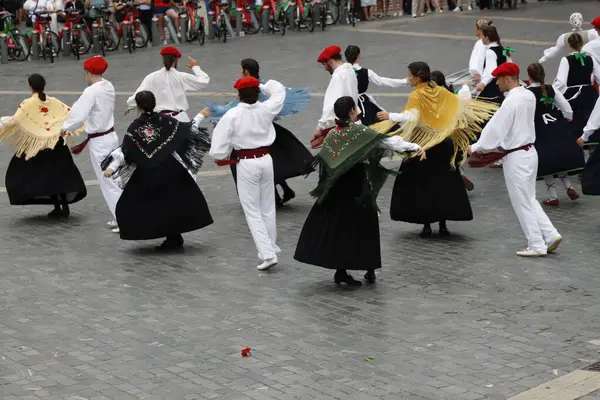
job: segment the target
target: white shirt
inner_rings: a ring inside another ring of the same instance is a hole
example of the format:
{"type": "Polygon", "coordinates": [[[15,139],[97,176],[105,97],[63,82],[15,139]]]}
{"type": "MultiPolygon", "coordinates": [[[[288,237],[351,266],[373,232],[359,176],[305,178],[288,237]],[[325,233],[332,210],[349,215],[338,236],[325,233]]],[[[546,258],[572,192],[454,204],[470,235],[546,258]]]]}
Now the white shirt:
{"type": "MultiPolygon", "coordinates": [[[[570,104],[566,99],[563,94],[555,90],[554,102],[554,106],[561,111],[564,117],[565,118],[570,120],[573,116],[573,112],[572,108],[570,104]]],[[[540,83],[531,83],[528,87],[541,87],[540,83]]]]}
{"type": "MultiPolygon", "coordinates": [[[[539,63],[543,64],[544,62],[562,55],[568,52],[568,48],[566,42],[566,37],[572,33],[578,33],[576,32],[568,32],[570,33],[561,34],[558,38],[555,46],[551,47],[543,51],[544,55],[540,58],[539,63]]],[[[595,29],[591,29],[587,31],[588,39],[590,42],[598,38],[598,34],[595,29]]]]}
{"type": "MultiPolygon", "coordinates": [[[[563,57],[560,62],[559,67],[556,78],[553,84],[555,91],[560,92],[564,94],[568,87],[567,85],[570,68],[569,63],[566,57],[563,57]]],[[[593,74],[594,75],[590,75],[590,84],[594,83],[593,82],[592,77],[593,76],[596,81],[600,83],[600,64],[596,63],[592,56],[593,64],[593,74]]]]}
{"type": "Polygon", "coordinates": [[[53,11],[55,10],[53,0],[38,0],[36,1],[32,0],[28,0],[24,3],[23,8],[31,13],[36,12],[40,12],[53,11]]]}
{"type": "Polygon", "coordinates": [[[398,152],[418,151],[420,150],[420,146],[414,143],[405,141],[401,136],[397,135],[395,136],[391,136],[383,140],[382,147],[389,147],[398,152]]]}
{"type": "Polygon", "coordinates": [[[87,87],[77,101],[73,104],[68,120],[64,122],[62,130],[66,132],[71,132],[79,128],[87,122],[86,133],[98,133],[105,132],[114,127],[115,90],[111,82],[104,79],[101,81],[93,84],[87,87]]]}
{"type": "Polygon", "coordinates": [[[353,98],[355,103],[358,104],[358,83],[355,72],[351,65],[348,63],[344,63],[334,70],[324,97],[322,115],[318,123],[318,128],[325,129],[335,126],[335,121],[334,104],[340,97],[349,96],[353,98]]]}
{"type": "MultiPolygon", "coordinates": [[[[408,79],[397,79],[382,77],[377,74],[372,70],[368,68],[368,76],[369,82],[377,86],[382,87],[397,88],[404,87],[408,86],[408,79]]],[[[355,71],[361,70],[363,68],[359,64],[355,63],[352,66],[355,71]]]]}
{"type": "Polygon", "coordinates": [[[588,120],[586,125],[583,130],[583,135],[581,136],[584,141],[588,141],[590,136],[597,130],[600,129],[600,97],[596,102],[595,106],[588,120]]]}
{"type": "Polygon", "coordinates": [[[478,141],[471,146],[472,152],[480,152],[493,151],[499,148],[506,150],[510,150],[518,148],[525,145],[534,143],[536,138],[535,131],[535,120],[536,98],[532,92],[521,86],[509,90],[501,106],[484,128],[478,141]]]}
{"type": "MultiPolygon", "coordinates": [[[[492,73],[498,66],[496,53],[489,48],[493,47],[497,47],[500,45],[496,42],[491,42],[488,46],[486,50],[485,57],[485,66],[481,78],[481,82],[487,85],[493,78],[492,73]]],[[[509,56],[506,57],[506,62],[512,62],[512,58],[509,56]]]]}
{"type": "Polygon", "coordinates": [[[156,106],[155,111],[159,112],[164,110],[175,111],[187,111],[189,107],[185,91],[198,91],[203,89],[210,83],[210,77],[197,66],[192,67],[193,74],[185,73],[181,72],[174,68],[167,71],[165,67],[146,76],[136,91],[127,101],[127,106],[131,108],[136,107],[135,96],[140,91],[150,91],[155,95],[156,101],[156,106]]]}
{"type": "Polygon", "coordinates": [[[600,39],[590,40],[587,44],[586,43],[582,49],[582,51],[587,53],[588,54],[594,59],[595,63],[596,63],[600,65],[600,39]]]}
{"type": "Polygon", "coordinates": [[[275,132],[273,121],[283,107],[286,95],[284,86],[276,81],[270,80],[259,86],[260,90],[268,99],[262,102],[250,104],[240,102],[237,106],[227,111],[214,128],[209,155],[217,160],[227,159],[233,149],[252,149],[269,146],[275,141],[275,132]]]}
{"type": "Polygon", "coordinates": [[[481,39],[475,42],[475,44],[472,51],[469,62],[469,73],[472,75],[477,74],[482,75],[484,68],[484,63],[486,56],[487,46],[483,43],[481,39]]]}

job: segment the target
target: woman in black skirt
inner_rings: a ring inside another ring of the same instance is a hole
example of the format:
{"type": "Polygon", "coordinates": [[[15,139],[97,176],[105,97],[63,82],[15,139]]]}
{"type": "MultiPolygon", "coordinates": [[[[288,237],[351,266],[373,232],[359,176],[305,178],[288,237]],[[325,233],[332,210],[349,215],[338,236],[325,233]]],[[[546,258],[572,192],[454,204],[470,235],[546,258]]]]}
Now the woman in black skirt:
{"type": "Polygon", "coordinates": [[[71,153],[60,134],[60,129],[70,110],[64,103],[45,94],[45,80],[40,74],[33,74],[28,79],[32,97],[24,101],[13,117],[3,117],[0,123],[0,140],[6,139],[14,144],[17,150],[8,167],[6,177],[6,187],[11,205],[53,205],[55,209],[47,215],[52,218],[68,217],[70,213],[69,205],[77,202],[86,197],[87,191],[81,175],[73,160],[71,153]]]}
{"type": "Polygon", "coordinates": [[[294,257],[296,261],[335,270],[334,283],[345,283],[351,286],[360,286],[361,282],[356,280],[346,272],[349,270],[366,270],[365,279],[372,284],[376,281],[375,270],[381,268],[380,236],[376,198],[386,178],[388,171],[379,164],[387,149],[396,152],[417,151],[424,159],[424,154],[418,145],[404,141],[400,136],[388,136],[380,134],[361,124],[354,124],[358,119],[358,111],[352,98],[345,96],[337,100],[334,105],[337,128],[329,133],[325,139],[322,149],[316,157],[316,164],[320,166],[319,184],[311,193],[317,200],[310,212],[302,229],[294,257]]]}
{"type": "Polygon", "coordinates": [[[504,100],[504,95],[498,87],[496,78],[492,76],[492,71],[501,65],[507,62],[512,62],[511,55],[511,48],[502,46],[499,35],[495,26],[488,25],[481,28],[482,36],[482,41],[487,47],[484,64],[484,68],[481,80],[477,85],[477,90],[480,92],[477,99],[491,101],[500,104],[504,100]]]}
{"type": "Polygon", "coordinates": [[[573,112],[570,105],[561,93],[554,90],[552,86],[545,84],[545,72],[543,66],[538,63],[530,64],[527,70],[530,82],[528,89],[536,96],[535,124],[536,134],[535,146],[538,153],[539,162],[537,175],[539,180],[543,178],[548,189],[548,197],[542,204],[556,207],[559,203],[556,187],[556,177],[559,177],[570,199],[575,200],[579,198],[579,194],[575,191],[568,176],[579,173],[583,168],[585,163],[583,151],[577,144],[570,131],[569,122],[573,117],[573,112]]]}
{"type": "Polygon", "coordinates": [[[124,189],[116,207],[116,217],[119,225],[121,240],[147,240],[167,237],[158,250],[168,250],[182,248],[184,240],[181,234],[200,229],[211,224],[213,220],[204,197],[193,177],[202,165],[204,153],[211,147],[207,129],[198,128],[198,124],[208,115],[208,109],[204,110],[189,122],[181,122],[170,116],[153,112],[157,102],[151,91],[141,91],[134,96],[141,115],[129,126],[121,146],[105,159],[102,164],[105,177],[120,178],[124,189]]]}

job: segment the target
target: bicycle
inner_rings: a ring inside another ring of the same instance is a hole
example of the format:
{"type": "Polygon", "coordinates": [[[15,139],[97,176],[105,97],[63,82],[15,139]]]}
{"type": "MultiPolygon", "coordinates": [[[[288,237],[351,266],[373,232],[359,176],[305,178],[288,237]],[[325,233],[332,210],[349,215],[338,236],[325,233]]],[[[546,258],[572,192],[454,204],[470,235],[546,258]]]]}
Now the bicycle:
{"type": "Polygon", "coordinates": [[[325,20],[327,25],[335,25],[339,20],[339,11],[341,7],[341,0],[322,0],[325,7],[326,13],[325,11],[326,16],[325,20]]]}
{"type": "MultiPolygon", "coordinates": [[[[315,10],[313,9],[316,7],[320,8],[319,9],[319,21],[321,28],[322,31],[324,31],[326,27],[327,23],[328,10],[327,3],[322,1],[323,0],[315,0],[315,2],[311,5],[311,9],[315,10]]],[[[313,10],[313,14],[317,14],[314,12],[313,10]]]]}
{"type": "Polygon", "coordinates": [[[295,5],[296,14],[294,17],[296,22],[296,26],[298,30],[305,28],[310,32],[314,32],[315,24],[315,19],[310,7],[305,7],[302,0],[297,0],[295,1],[290,1],[287,5],[295,5]]]}
{"type": "Polygon", "coordinates": [[[249,0],[237,0],[236,10],[230,13],[237,18],[238,10],[241,10],[242,26],[245,34],[253,35],[259,32],[262,26],[262,21],[260,17],[260,13],[262,12],[264,6],[253,6],[249,0]]]}
{"type": "Polygon", "coordinates": [[[84,23],[82,16],[84,11],[71,9],[63,11],[65,15],[64,27],[58,36],[61,42],[65,33],[65,27],[68,35],[71,51],[75,56],[78,61],[81,55],[87,54],[90,50],[91,46],[91,35],[84,23]]]}
{"type": "Polygon", "coordinates": [[[191,42],[197,39],[201,47],[205,42],[205,29],[204,18],[200,16],[199,11],[201,6],[197,2],[193,0],[189,0],[186,4],[186,10],[183,12],[188,16],[187,23],[187,37],[184,39],[188,42],[191,42]]]}
{"type": "Polygon", "coordinates": [[[117,34],[118,39],[117,48],[123,35],[127,35],[129,45],[128,50],[130,54],[138,48],[146,47],[149,41],[149,33],[146,26],[140,20],[137,4],[132,2],[125,3],[125,16],[119,27],[117,34]],[[128,30],[124,33],[124,27],[128,30]]]}
{"type": "Polygon", "coordinates": [[[50,25],[52,21],[51,17],[48,12],[35,12],[35,21],[33,33],[30,37],[30,47],[33,37],[33,35],[37,33],[39,50],[44,59],[49,58],[50,62],[53,63],[55,57],[61,52],[61,44],[58,35],[52,31],[50,25]]]}
{"type": "Polygon", "coordinates": [[[93,25],[97,27],[98,33],[98,39],[102,55],[105,56],[107,51],[114,51],[118,49],[119,43],[120,41],[114,26],[110,20],[111,10],[105,6],[98,8],[93,5],[90,9],[90,15],[95,15],[94,10],[98,15],[93,25]]]}
{"type": "Polygon", "coordinates": [[[279,31],[283,37],[286,32],[286,19],[285,12],[282,8],[278,8],[274,0],[265,0],[265,1],[260,9],[260,13],[268,12],[269,14],[268,18],[269,22],[269,30],[273,32],[279,31]]]}
{"type": "Polygon", "coordinates": [[[9,59],[13,59],[19,61],[24,61],[28,59],[31,50],[28,42],[27,35],[21,34],[17,26],[13,23],[13,19],[16,19],[16,15],[10,14],[0,15],[0,20],[2,20],[4,24],[4,30],[0,32],[7,35],[7,41],[8,55],[9,59]]]}
{"type": "Polygon", "coordinates": [[[358,0],[345,0],[345,5],[348,18],[348,23],[352,24],[353,27],[357,26],[356,25],[356,11],[357,13],[356,5],[356,1],[358,0]]]}
{"type": "Polygon", "coordinates": [[[229,6],[228,2],[222,2],[218,4],[213,2],[214,6],[214,11],[209,11],[209,13],[212,17],[212,22],[214,31],[216,39],[221,39],[225,44],[227,40],[228,30],[228,24],[227,24],[229,16],[228,14],[229,6]]]}

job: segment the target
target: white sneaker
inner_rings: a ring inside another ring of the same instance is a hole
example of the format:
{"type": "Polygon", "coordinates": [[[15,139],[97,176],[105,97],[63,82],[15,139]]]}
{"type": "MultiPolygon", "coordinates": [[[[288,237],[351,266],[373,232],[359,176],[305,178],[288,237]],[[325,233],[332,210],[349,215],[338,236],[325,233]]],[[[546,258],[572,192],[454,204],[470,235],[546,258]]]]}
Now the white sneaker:
{"type": "Polygon", "coordinates": [[[547,255],[547,251],[540,251],[534,250],[528,247],[518,252],[517,251],[517,255],[521,257],[542,257],[547,255]]]}
{"type": "Polygon", "coordinates": [[[115,234],[119,234],[120,233],[120,229],[117,227],[114,228],[110,231],[115,234]]]}
{"type": "Polygon", "coordinates": [[[562,241],[563,237],[559,234],[556,238],[547,244],[547,253],[551,253],[555,251],[559,246],[562,241]]]}
{"type": "Polygon", "coordinates": [[[472,6],[468,6],[468,11],[472,11],[473,10],[472,6]]]}
{"type": "Polygon", "coordinates": [[[417,15],[416,14],[412,14],[412,18],[417,18],[417,15]]]}
{"type": "Polygon", "coordinates": [[[460,7],[457,7],[452,11],[456,12],[460,12],[461,11],[460,7]]]}
{"type": "Polygon", "coordinates": [[[267,270],[278,263],[277,257],[273,257],[275,258],[272,258],[265,260],[259,265],[257,267],[258,270],[267,270]]]}
{"type": "Polygon", "coordinates": [[[111,228],[119,227],[118,226],[118,225],[116,221],[114,220],[110,220],[112,221],[107,222],[107,226],[111,228]]]}

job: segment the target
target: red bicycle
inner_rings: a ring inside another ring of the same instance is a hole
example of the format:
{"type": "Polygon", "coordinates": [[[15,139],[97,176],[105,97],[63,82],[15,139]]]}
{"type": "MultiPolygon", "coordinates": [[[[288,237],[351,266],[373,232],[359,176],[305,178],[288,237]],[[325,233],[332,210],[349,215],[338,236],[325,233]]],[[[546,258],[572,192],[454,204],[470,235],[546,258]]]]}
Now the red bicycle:
{"type": "Polygon", "coordinates": [[[279,31],[281,35],[285,35],[286,31],[287,21],[286,11],[282,8],[278,8],[275,0],[265,0],[262,5],[260,9],[260,15],[265,12],[269,13],[268,17],[269,25],[269,30],[273,32],[279,31]]]}
{"type": "Polygon", "coordinates": [[[84,11],[80,10],[71,9],[64,11],[64,25],[63,29],[58,36],[61,41],[66,33],[68,36],[71,51],[79,61],[81,55],[87,54],[90,50],[91,46],[91,34],[83,20],[84,11]]]}
{"type": "Polygon", "coordinates": [[[32,34],[29,38],[29,43],[31,47],[33,35],[37,35],[38,40],[39,52],[38,54],[42,55],[44,59],[49,58],[50,62],[53,63],[56,56],[60,53],[61,47],[61,43],[57,34],[51,30],[51,26],[50,26],[52,19],[48,12],[38,12],[34,13],[35,17],[35,22],[32,34]]]}
{"type": "Polygon", "coordinates": [[[205,41],[205,25],[204,18],[200,15],[199,11],[201,7],[196,0],[188,0],[185,6],[185,10],[183,10],[178,14],[183,15],[187,15],[187,29],[186,31],[187,37],[184,39],[188,42],[196,41],[197,39],[200,45],[204,45],[205,41]]]}
{"type": "Polygon", "coordinates": [[[290,1],[288,5],[294,5],[296,2],[296,15],[292,17],[295,18],[296,23],[296,27],[300,30],[306,28],[309,32],[313,32],[315,27],[315,19],[314,15],[310,6],[305,7],[303,0],[298,0],[294,1],[290,1]]]}
{"type": "Polygon", "coordinates": [[[241,13],[242,21],[242,26],[244,33],[249,35],[253,35],[259,32],[262,26],[262,22],[259,15],[262,11],[264,6],[260,7],[260,11],[257,11],[257,8],[253,6],[249,0],[237,0],[235,13],[231,13],[233,17],[237,18],[238,13],[241,13]]]}
{"type": "Polygon", "coordinates": [[[129,45],[128,48],[130,54],[137,48],[142,48],[147,46],[150,36],[146,26],[141,21],[136,3],[132,2],[126,3],[124,8],[125,16],[123,22],[119,25],[118,34],[120,42],[124,35],[127,35],[129,45]]]}

